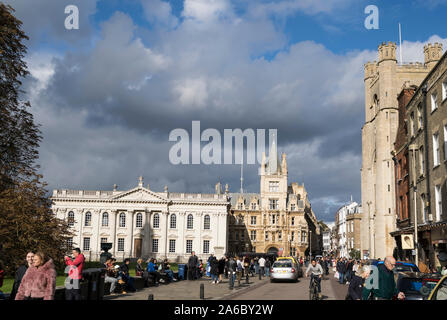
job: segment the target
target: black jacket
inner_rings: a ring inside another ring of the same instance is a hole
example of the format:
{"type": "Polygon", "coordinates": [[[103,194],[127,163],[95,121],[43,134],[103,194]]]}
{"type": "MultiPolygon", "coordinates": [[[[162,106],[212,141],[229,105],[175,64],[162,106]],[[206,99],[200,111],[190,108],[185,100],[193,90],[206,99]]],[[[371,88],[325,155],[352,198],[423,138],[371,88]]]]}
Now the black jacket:
{"type": "Polygon", "coordinates": [[[129,268],[127,264],[123,263],[120,267],[120,270],[127,275],[129,275],[129,268]]]}
{"type": "Polygon", "coordinates": [[[197,256],[190,256],[190,258],[188,260],[188,268],[195,268],[197,267],[199,262],[197,256]]]}
{"type": "Polygon", "coordinates": [[[209,261],[210,265],[211,269],[210,268],[210,273],[216,275],[218,274],[218,267],[219,263],[216,257],[214,257],[209,261]]]}
{"type": "Polygon", "coordinates": [[[15,297],[17,293],[23,277],[25,274],[28,268],[27,265],[21,265],[17,270],[15,276],[14,282],[10,296],[11,301],[12,300],[15,300],[15,297]]]}
{"type": "Polygon", "coordinates": [[[350,299],[353,300],[362,300],[362,294],[364,283],[365,280],[361,277],[354,275],[351,279],[349,286],[348,293],[350,299]]]}
{"type": "Polygon", "coordinates": [[[339,261],[337,264],[336,268],[339,273],[346,273],[346,264],[343,262],[339,261]]]}

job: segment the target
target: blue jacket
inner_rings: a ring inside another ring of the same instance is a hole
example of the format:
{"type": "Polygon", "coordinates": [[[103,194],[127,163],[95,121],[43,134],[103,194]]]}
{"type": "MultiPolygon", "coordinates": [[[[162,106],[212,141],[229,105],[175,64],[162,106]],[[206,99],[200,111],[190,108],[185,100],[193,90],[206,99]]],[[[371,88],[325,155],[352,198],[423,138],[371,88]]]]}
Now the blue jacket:
{"type": "Polygon", "coordinates": [[[152,262],[150,262],[147,267],[147,271],[150,272],[156,272],[155,268],[155,264],[152,262]]]}

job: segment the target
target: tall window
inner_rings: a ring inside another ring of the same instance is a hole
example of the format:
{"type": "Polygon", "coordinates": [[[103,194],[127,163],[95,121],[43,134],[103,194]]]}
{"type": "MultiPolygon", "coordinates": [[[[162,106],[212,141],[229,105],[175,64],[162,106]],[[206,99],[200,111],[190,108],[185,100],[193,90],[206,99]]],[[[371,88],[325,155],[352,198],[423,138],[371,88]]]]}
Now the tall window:
{"type": "Polygon", "coordinates": [[[176,229],[176,216],[175,214],[171,214],[170,219],[170,228],[172,229],[176,229]]]}
{"type": "MultiPolygon", "coordinates": [[[[209,252],[210,245],[210,241],[208,240],[204,240],[203,243],[203,252],[204,254],[208,254],[209,252]]],[[[192,242],[191,245],[192,247],[192,242]]]]}
{"type": "Polygon", "coordinates": [[[250,240],[252,241],[256,241],[256,230],[251,230],[250,233],[250,240]]]}
{"type": "Polygon", "coordinates": [[[445,125],[444,128],[444,159],[447,160],[447,125],[445,125]]]}
{"type": "Polygon", "coordinates": [[[89,237],[85,237],[83,240],[83,251],[90,251],[90,239],[89,237]]]}
{"type": "Polygon", "coordinates": [[[243,210],[243,203],[239,203],[238,205],[238,209],[241,210],[243,210]]]}
{"type": "Polygon", "coordinates": [[[175,253],[176,244],[176,240],[174,239],[170,239],[169,242],[169,253],[175,253]]]}
{"type": "Polygon", "coordinates": [[[154,228],[158,229],[160,226],[160,218],[158,213],[155,213],[153,217],[153,228],[154,228]]]}
{"type": "Polygon", "coordinates": [[[74,225],[74,214],[71,210],[68,214],[68,223],[69,227],[73,227],[74,225]]]}
{"type": "Polygon", "coordinates": [[[410,132],[411,136],[414,136],[415,134],[415,124],[414,113],[412,112],[410,116],[410,132]]]}
{"type": "Polygon", "coordinates": [[[243,231],[241,233],[241,241],[244,241],[245,239],[245,235],[243,231]]]}
{"type": "Polygon", "coordinates": [[[123,213],[120,213],[119,218],[119,227],[125,227],[126,225],[126,217],[125,213],[121,212],[123,213]]]}
{"type": "Polygon", "coordinates": [[[193,240],[186,240],[186,253],[191,253],[192,251],[193,240]]]}
{"type": "Polygon", "coordinates": [[[426,215],[425,200],[425,198],[423,194],[422,194],[420,198],[421,202],[421,209],[422,219],[424,223],[427,222],[428,218],[426,215]]]}
{"type": "Polygon", "coordinates": [[[68,238],[67,241],[67,247],[70,251],[73,247],[73,238],[68,238]]]}
{"type": "Polygon", "coordinates": [[[296,209],[296,205],[295,204],[291,204],[291,211],[295,211],[296,209]]]}
{"type": "Polygon", "coordinates": [[[269,184],[269,192],[279,192],[279,182],[277,181],[270,181],[269,184]]]}
{"type": "Polygon", "coordinates": [[[87,212],[85,215],[85,226],[91,226],[91,224],[92,216],[90,212],[87,212]]]}
{"type": "Polygon", "coordinates": [[[239,232],[237,231],[235,231],[235,240],[239,240],[239,232]]]}
{"type": "Polygon", "coordinates": [[[295,237],[295,233],[293,230],[291,233],[291,241],[294,241],[295,237]]]}
{"type": "Polygon", "coordinates": [[[418,120],[418,128],[421,129],[423,128],[423,118],[422,107],[420,103],[417,108],[418,120]]]}
{"type": "Polygon", "coordinates": [[[139,212],[136,216],[136,227],[138,228],[142,228],[143,226],[143,215],[140,213],[139,212]]]}
{"type": "Polygon", "coordinates": [[[291,217],[291,225],[294,226],[295,224],[295,217],[291,217]]]}
{"type": "Polygon", "coordinates": [[[191,214],[190,213],[187,217],[187,229],[193,229],[193,215],[191,214]]]}
{"type": "Polygon", "coordinates": [[[107,212],[104,212],[102,215],[102,225],[103,227],[107,227],[109,223],[109,216],[107,212]]]}
{"type": "Polygon", "coordinates": [[[278,201],[280,200],[276,199],[269,199],[269,209],[272,210],[277,210],[278,208],[278,201]]]}
{"type": "Polygon", "coordinates": [[[273,225],[276,224],[276,215],[274,214],[270,217],[272,217],[272,223],[273,225]]]}
{"type": "Polygon", "coordinates": [[[442,100],[445,101],[443,100],[447,99],[447,78],[442,84],[442,100]]]}
{"type": "Polygon", "coordinates": [[[306,231],[302,231],[301,234],[301,241],[302,243],[306,243],[307,241],[307,235],[306,231]]]}
{"type": "Polygon", "coordinates": [[[204,218],[204,228],[205,230],[209,230],[210,228],[210,217],[209,215],[205,215],[204,218]]]}
{"type": "Polygon", "coordinates": [[[433,134],[433,156],[434,166],[436,166],[440,164],[440,154],[439,139],[439,135],[440,134],[437,133],[433,134]]]}
{"type": "Polygon", "coordinates": [[[251,225],[256,225],[257,221],[256,220],[256,216],[251,216],[251,225]]]}
{"type": "Polygon", "coordinates": [[[124,247],[125,239],[123,238],[118,238],[118,245],[117,247],[119,252],[124,252],[124,247]]]}
{"type": "Polygon", "coordinates": [[[440,221],[441,220],[442,212],[442,200],[441,189],[441,185],[436,185],[435,188],[436,209],[436,221],[440,221]]]}
{"type": "Polygon", "coordinates": [[[251,203],[251,208],[252,210],[256,210],[256,203],[251,203]]]}
{"type": "Polygon", "coordinates": [[[158,251],[159,239],[152,239],[152,252],[154,253],[158,253],[158,251]]]}
{"type": "Polygon", "coordinates": [[[431,96],[431,110],[432,112],[438,108],[437,97],[437,93],[433,93],[431,96]]]}
{"type": "Polygon", "coordinates": [[[268,241],[269,240],[268,233],[266,230],[265,235],[265,241],[268,241]]]}
{"type": "Polygon", "coordinates": [[[292,256],[296,256],[296,249],[294,246],[292,249],[291,247],[291,252],[292,256]]]}
{"type": "Polygon", "coordinates": [[[419,150],[419,159],[420,171],[420,175],[423,175],[424,173],[425,166],[424,157],[425,156],[424,153],[424,148],[422,145],[419,150]]]}
{"type": "Polygon", "coordinates": [[[282,240],[282,231],[279,231],[278,234],[278,240],[282,240]]]}

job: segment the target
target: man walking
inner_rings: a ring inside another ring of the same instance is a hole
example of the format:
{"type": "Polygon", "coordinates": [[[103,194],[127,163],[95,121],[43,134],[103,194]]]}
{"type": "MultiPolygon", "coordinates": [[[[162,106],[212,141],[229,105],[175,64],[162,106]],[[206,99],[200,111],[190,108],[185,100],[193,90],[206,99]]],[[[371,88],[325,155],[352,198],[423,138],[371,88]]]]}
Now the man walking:
{"type": "Polygon", "coordinates": [[[340,284],[344,284],[344,278],[346,270],[346,265],[341,257],[340,260],[337,262],[336,269],[339,275],[339,282],[340,284]]]}
{"type": "Polygon", "coordinates": [[[28,268],[29,267],[33,266],[33,261],[34,253],[30,251],[30,252],[27,253],[26,258],[26,263],[20,266],[19,267],[16,272],[12,290],[10,296],[10,300],[15,300],[16,295],[20,286],[22,279],[26,272],[28,268]]]}
{"type": "Polygon", "coordinates": [[[65,290],[66,300],[81,300],[81,295],[80,282],[82,278],[82,272],[84,267],[85,259],[84,255],[81,252],[80,248],[76,248],[72,250],[73,259],[67,256],[64,257],[66,265],[69,266],[68,276],[69,280],[69,285],[66,280],[66,286],[65,290]]]}
{"type": "Polygon", "coordinates": [[[233,257],[230,257],[230,258],[227,263],[227,267],[228,273],[229,283],[230,289],[234,289],[234,284],[236,276],[237,264],[233,257]]]}
{"type": "Polygon", "coordinates": [[[368,300],[371,294],[374,300],[391,300],[395,295],[400,300],[405,299],[405,294],[402,292],[398,292],[396,284],[394,278],[394,274],[393,270],[397,261],[393,257],[389,256],[385,258],[385,259],[383,264],[378,265],[377,269],[378,273],[376,276],[373,272],[372,277],[378,277],[378,284],[377,288],[371,286],[370,281],[372,278],[370,277],[362,292],[363,300],[368,300]]]}
{"type": "Polygon", "coordinates": [[[197,273],[197,267],[199,263],[197,256],[195,255],[195,251],[193,251],[192,250],[191,255],[188,260],[188,280],[195,280],[197,273]]]}

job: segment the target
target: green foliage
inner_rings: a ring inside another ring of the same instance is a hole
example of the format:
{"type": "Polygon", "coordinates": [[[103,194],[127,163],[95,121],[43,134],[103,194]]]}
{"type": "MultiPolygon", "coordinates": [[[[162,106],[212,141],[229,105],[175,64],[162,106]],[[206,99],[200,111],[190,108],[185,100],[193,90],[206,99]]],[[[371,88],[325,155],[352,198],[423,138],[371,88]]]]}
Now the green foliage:
{"type": "Polygon", "coordinates": [[[351,249],[349,253],[350,258],[355,259],[360,259],[361,255],[360,250],[352,249],[351,249]]]}

